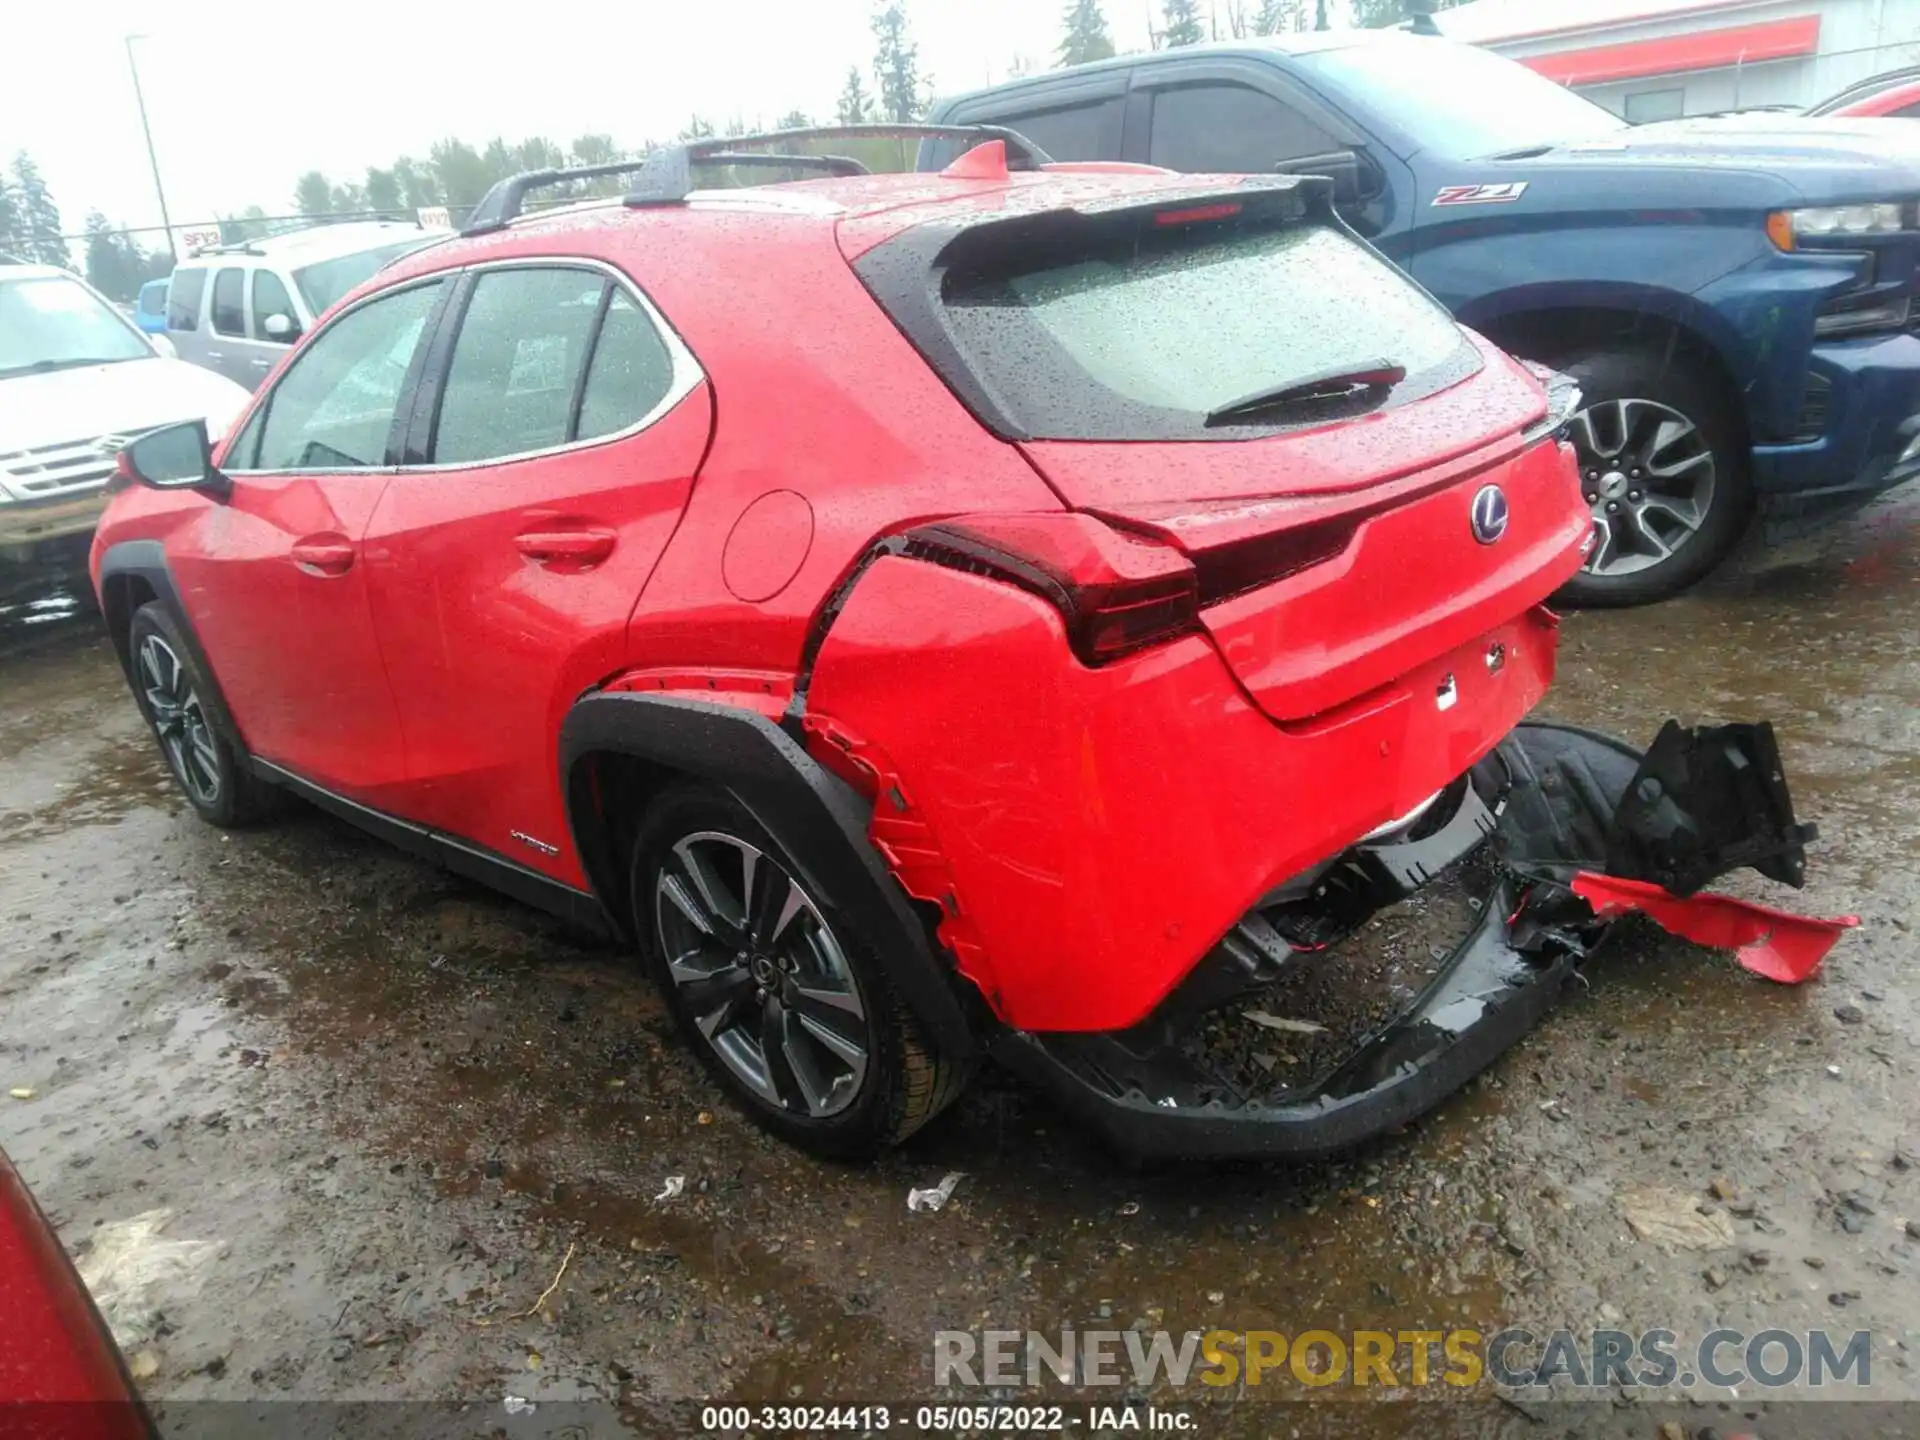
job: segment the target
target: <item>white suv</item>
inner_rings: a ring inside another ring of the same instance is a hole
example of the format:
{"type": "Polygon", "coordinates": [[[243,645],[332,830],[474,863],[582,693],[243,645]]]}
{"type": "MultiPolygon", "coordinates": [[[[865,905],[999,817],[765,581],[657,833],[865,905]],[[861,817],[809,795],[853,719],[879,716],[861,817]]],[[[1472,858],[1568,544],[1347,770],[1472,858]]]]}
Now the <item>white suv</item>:
{"type": "Polygon", "coordinates": [[[452,233],[400,222],[370,221],[321,226],[287,235],[200,251],[174,269],[169,290],[167,329],[182,359],[218,372],[251,390],[257,388],[296,340],[333,304],[392,260],[452,233]]]}
{"type": "Polygon", "coordinates": [[[204,420],[214,437],[221,436],[249,401],[248,392],[230,381],[177,360],[165,336],[147,336],[79,277],[56,267],[0,259],[0,564],[31,560],[64,542],[82,550],[94,527],[121,443],[147,429],[191,419],[204,420]]]}

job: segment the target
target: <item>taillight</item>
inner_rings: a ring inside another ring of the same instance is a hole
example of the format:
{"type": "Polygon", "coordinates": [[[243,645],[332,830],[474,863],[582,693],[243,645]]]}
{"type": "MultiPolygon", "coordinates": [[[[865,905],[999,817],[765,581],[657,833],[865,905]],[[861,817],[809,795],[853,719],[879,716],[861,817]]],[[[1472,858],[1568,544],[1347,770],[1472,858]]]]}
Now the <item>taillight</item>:
{"type": "Polygon", "coordinates": [[[1085,663],[1093,667],[1196,628],[1200,589],[1193,565],[1176,548],[1135,539],[1085,514],[1060,514],[976,516],[919,527],[905,535],[905,555],[1015,584],[1050,602],[1062,615],[1071,649],[1085,663]]]}

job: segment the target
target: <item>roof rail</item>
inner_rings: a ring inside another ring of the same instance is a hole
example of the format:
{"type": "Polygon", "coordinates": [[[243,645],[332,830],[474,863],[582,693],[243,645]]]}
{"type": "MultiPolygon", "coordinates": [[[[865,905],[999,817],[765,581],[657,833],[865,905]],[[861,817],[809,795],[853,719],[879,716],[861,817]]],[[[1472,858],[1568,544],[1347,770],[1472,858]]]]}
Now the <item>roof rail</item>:
{"type": "Polygon", "coordinates": [[[929,125],[888,123],[813,127],[707,139],[660,148],[639,159],[603,165],[526,172],[496,183],[465,221],[461,235],[478,235],[501,229],[520,216],[528,192],[576,181],[627,174],[641,177],[624,201],[631,206],[677,203],[694,190],[694,167],[751,167],[816,170],[829,175],[854,176],[868,173],[867,167],[854,157],[759,150],[748,148],[824,139],[955,138],[1004,141],[1008,149],[1011,169],[1036,169],[1050,162],[1050,157],[1033,142],[1005,127],[982,125],[929,125]]]}
{"type": "Polygon", "coordinates": [[[190,259],[210,255],[224,255],[233,254],[257,256],[263,256],[267,253],[260,249],[250,240],[195,247],[189,254],[190,259]]]}

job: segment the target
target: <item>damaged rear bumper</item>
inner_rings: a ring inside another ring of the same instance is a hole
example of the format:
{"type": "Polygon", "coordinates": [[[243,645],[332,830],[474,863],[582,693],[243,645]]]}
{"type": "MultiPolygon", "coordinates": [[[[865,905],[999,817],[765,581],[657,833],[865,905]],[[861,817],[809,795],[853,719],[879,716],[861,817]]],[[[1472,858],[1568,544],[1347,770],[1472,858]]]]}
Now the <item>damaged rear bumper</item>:
{"type": "Polygon", "coordinates": [[[1645,755],[1606,737],[1561,726],[1523,725],[1445,795],[1441,815],[1364,842],[1258,905],[1146,1022],[1125,1031],[1091,1034],[1000,1032],[991,1052],[1125,1152],[1137,1157],[1311,1157],[1350,1147],[1424,1114],[1503,1053],[1557,1003],[1624,908],[1641,909],[1669,929],[1746,946],[1778,925],[1801,967],[1798,975],[1748,964],[1773,979],[1803,979],[1847,922],[1808,921],[1719,896],[1687,897],[1708,880],[1741,864],[1798,885],[1812,828],[1795,823],[1770,728],[1750,725],[1689,732],[1670,722],[1645,755]],[[1474,874],[1467,903],[1474,918],[1406,1009],[1360,1038],[1348,1054],[1298,1091],[1277,1098],[1225,1077],[1188,1043],[1202,1017],[1255,996],[1295,966],[1315,964],[1329,938],[1352,936],[1377,912],[1420,891],[1442,872],[1474,874]]]}
{"type": "Polygon", "coordinates": [[[1235,1094],[1169,1044],[1135,1050],[1122,1035],[1037,1035],[1006,1031],[990,1051],[998,1060],[1044,1089],[1118,1148],[1137,1157],[1312,1157],[1349,1147],[1424,1114],[1498,1057],[1552,1008],[1576,973],[1583,954],[1569,950],[1537,964],[1511,945],[1506,917],[1513,898],[1502,884],[1488,897],[1479,923],[1413,1007],[1360,1049],[1309,1096],[1280,1106],[1235,1094]]]}

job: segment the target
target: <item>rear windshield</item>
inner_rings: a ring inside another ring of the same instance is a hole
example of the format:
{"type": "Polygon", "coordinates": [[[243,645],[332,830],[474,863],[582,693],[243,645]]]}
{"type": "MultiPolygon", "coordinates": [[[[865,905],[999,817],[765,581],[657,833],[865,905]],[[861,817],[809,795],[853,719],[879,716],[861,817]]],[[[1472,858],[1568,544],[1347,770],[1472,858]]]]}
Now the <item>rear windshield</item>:
{"type": "Polygon", "coordinates": [[[1147,217],[1095,234],[1080,226],[1059,244],[1006,246],[998,256],[949,267],[940,290],[948,325],[961,356],[1021,432],[1036,439],[1133,439],[1228,438],[1232,433],[1325,423],[1347,412],[1420,398],[1474,371],[1478,355],[1445,311],[1370,249],[1326,223],[1240,220],[1170,225],[1147,217]],[[1306,398],[1221,415],[1249,398],[1320,379],[1400,369],[1406,377],[1334,405],[1306,398]]]}
{"type": "Polygon", "coordinates": [[[292,271],[295,283],[313,315],[320,316],[353,289],[372,277],[385,265],[440,237],[435,234],[422,233],[418,236],[399,242],[319,262],[292,271]]]}

